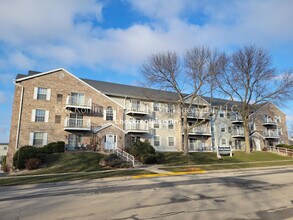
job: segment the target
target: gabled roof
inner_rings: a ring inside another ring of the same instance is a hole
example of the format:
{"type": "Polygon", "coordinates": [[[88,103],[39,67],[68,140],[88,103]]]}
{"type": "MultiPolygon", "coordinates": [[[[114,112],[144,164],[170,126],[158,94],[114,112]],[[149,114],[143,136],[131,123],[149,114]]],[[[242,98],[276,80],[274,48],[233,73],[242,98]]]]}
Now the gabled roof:
{"type": "Polygon", "coordinates": [[[128,96],[127,97],[156,100],[167,101],[175,101],[179,99],[178,94],[173,92],[159,90],[155,89],[151,89],[142,87],[126,85],[122,84],[106,82],[81,78],[81,80],[82,80],[93,87],[107,95],[122,97],[128,96]]]}

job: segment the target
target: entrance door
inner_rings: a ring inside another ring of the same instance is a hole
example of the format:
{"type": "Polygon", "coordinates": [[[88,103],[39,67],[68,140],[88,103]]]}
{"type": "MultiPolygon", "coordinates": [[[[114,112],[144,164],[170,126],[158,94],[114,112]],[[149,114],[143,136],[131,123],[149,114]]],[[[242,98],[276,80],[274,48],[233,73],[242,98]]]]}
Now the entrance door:
{"type": "Polygon", "coordinates": [[[78,148],[78,146],[81,142],[81,136],[79,135],[73,134],[69,134],[68,137],[68,143],[67,150],[74,150],[78,148]]]}
{"type": "Polygon", "coordinates": [[[107,150],[116,148],[115,147],[116,139],[116,135],[111,134],[107,134],[109,135],[106,135],[105,140],[105,149],[107,150]]]}
{"type": "Polygon", "coordinates": [[[255,140],[255,146],[257,151],[261,151],[260,140],[259,138],[258,138],[253,139],[255,140]]]}

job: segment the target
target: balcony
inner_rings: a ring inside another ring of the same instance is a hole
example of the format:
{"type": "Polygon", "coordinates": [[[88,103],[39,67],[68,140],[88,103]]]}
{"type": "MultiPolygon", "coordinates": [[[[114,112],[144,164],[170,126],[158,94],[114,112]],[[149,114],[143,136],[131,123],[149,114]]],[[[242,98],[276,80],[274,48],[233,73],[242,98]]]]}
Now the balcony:
{"type": "Polygon", "coordinates": [[[265,138],[268,139],[278,139],[279,137],[279,135],[277,131],[264,131],[264,133],[263,133],[265,138]]]}
{"type": "Polygon", "coordinates": [[[70,118],[65,118],[64,125],[64,130],[69,131],[90,131],[91,129],[91,121],[90,119],[86,119],[70,118]]]}
{"type": "Polygon", "coordinates": [[[237,114],[233,114],[230,116],[231,122],[232,124],[243,123],[243,120],[241,116],[237,114]]]}
{"type": "Polygon", "coordinates": [[[268,117],[264,117],[266,118],[262,118],[262,122],[263,126],[277,126],[277,124],[276,120],[274,120],[268,117]]]}
{"type": "Polygon", "coordinates": [[[92,100],[91,98],[85,99],[80,99],[74,96],[67,96],[66,101],[66,109],[86,109],[90,110],[92,107],[92,100]]]}
{"type": "Polygon", "coordinates": [[[233,129],[232,136],[234,138],[244,138],[244,130],[240,129],[235,129],[234,131],[233,129]]]}
{"type": "Polygon", "coordinates": [[[134,122],[126,123],[125,126],[125,130],[129,133],[149,133],[149,129],[148,124],[149,123],[142,121],[138,122],[134,122]]]}
{"type": "Polygon", "coordinates": [[[211,136],[211,129],[209,128],[195,127],[190,130],[189,131],[189,136],[211,136]]]}
{"type": "Polygon", "coordinates": [[[187,118],[190,119],[199,119],[204,120],[202,119],[209,120],[210,120],[210,113],[205,111],[190,111],[189,113],[188,111],[187,118]]]}
{"type": "Polygon", "coordinates": [[[190,153],[191,152],[211,152],[213,151],[213,147],[208,145],[204,143],[189,143],[188,145],[190,153]]]}
{"type": "Polygon", "coordinates": [[[129,115],[147,115],[148,113],[148,106],[147,104],[131,105],[131,104],[127,106],[126,109],[126,114],[129,115]]]}

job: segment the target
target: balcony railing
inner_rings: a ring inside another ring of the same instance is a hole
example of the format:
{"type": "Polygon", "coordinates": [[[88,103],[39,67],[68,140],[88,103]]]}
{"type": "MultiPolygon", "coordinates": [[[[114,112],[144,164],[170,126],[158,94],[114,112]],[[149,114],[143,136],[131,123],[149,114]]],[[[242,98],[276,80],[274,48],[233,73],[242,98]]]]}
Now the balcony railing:
{"type": "Polygon", "coordinates": [[[279,135],[277,131],[264,131],[264,133],[263,133],[265,138],[279,138],[279,135]]]}
{"type": "Polygon", "coordinates": [[[209,120],[210,118],[210,113],[205,111],[191,111],[187,113],[187,117],[193,119],[191,118],[198,119],[204,119],[209,120]]]}
{"type": "Polygon", "coordinates": [[[244,130],[240,129],[234,129],[232,132],[232,137],[244,137],[244,130]]]}
{"type": "Polygon", "coordinates": [[[243,121],[242,116],[241,116],[237,114],[232,114],[230,117],[232,123],[242,123],[243,121]]]}
{"type": "Polygon", "coordinates": [[[210,136],[211,134],[211,129],[209,128],[195,127],[189,130],[189,135],[193,135],[204,136],[210,136]]]}
{"type": "Polygon", "coordinates": [[[188,148],[189,146],[189,151],[194,152],[209,152],[213,151],[213,147],[208,145],[204,143],[189,143],[188,148]]]}
{"type": "Polygon", "coordinates": [[[65,118],[64,125],[64,130],[91,130],[91,121],[90,119],[86,119],[70,118],[65,118]]]}
{"type": "Polygon", "coordinates": [[[264,117],[266,118],[262,118],[262,121],[263,125],[277,125],[277,121],[272,119],[268,117],[264,117]]]}
{"type": "Polygon", "coordinates": [[[126,113],[129,114],[136,114],[143,115],[148,114],[148,105],[146,104],[140,104],[138,105],[130,104],[126,106],[126,113]]]}
{"type": "Polygon", "coordinates": [[[125,125],[125,129],[127,132],[142,133],[148,133],[149,131],[148,123],[143,121],[139,121],[141,122],[134,122],[126,123],[125,125]]]}
{"type": "Polygon", "coordinates": [[[91,109],[92,105],[92,100],[91,98],[85,99],[81,99],[74,96],[67,96],[66,101],[66,108],[82,108],[91,109]]]}

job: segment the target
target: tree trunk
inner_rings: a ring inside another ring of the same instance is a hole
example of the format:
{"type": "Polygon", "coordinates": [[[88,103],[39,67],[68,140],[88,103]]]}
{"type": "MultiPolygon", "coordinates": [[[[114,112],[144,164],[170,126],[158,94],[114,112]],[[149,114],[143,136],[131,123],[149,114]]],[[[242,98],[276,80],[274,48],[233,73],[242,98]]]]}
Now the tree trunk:
{"type": "Polygon", "coordinates": [[[245,153],[250,153],[250,138],[249,125],[248,120],[249,119],[245,118],[243,120],[244,133],[245,141],[245,153]]]}
{"type": "Polygon", "coordinates": [[[187,113],[184,113],[183,122],[183,130],[184,136],[183,134],[184,138],[183,143],[184,155],[188,155],[189,150],[188,145],[188,128],[187,117],[187,113]]]}

